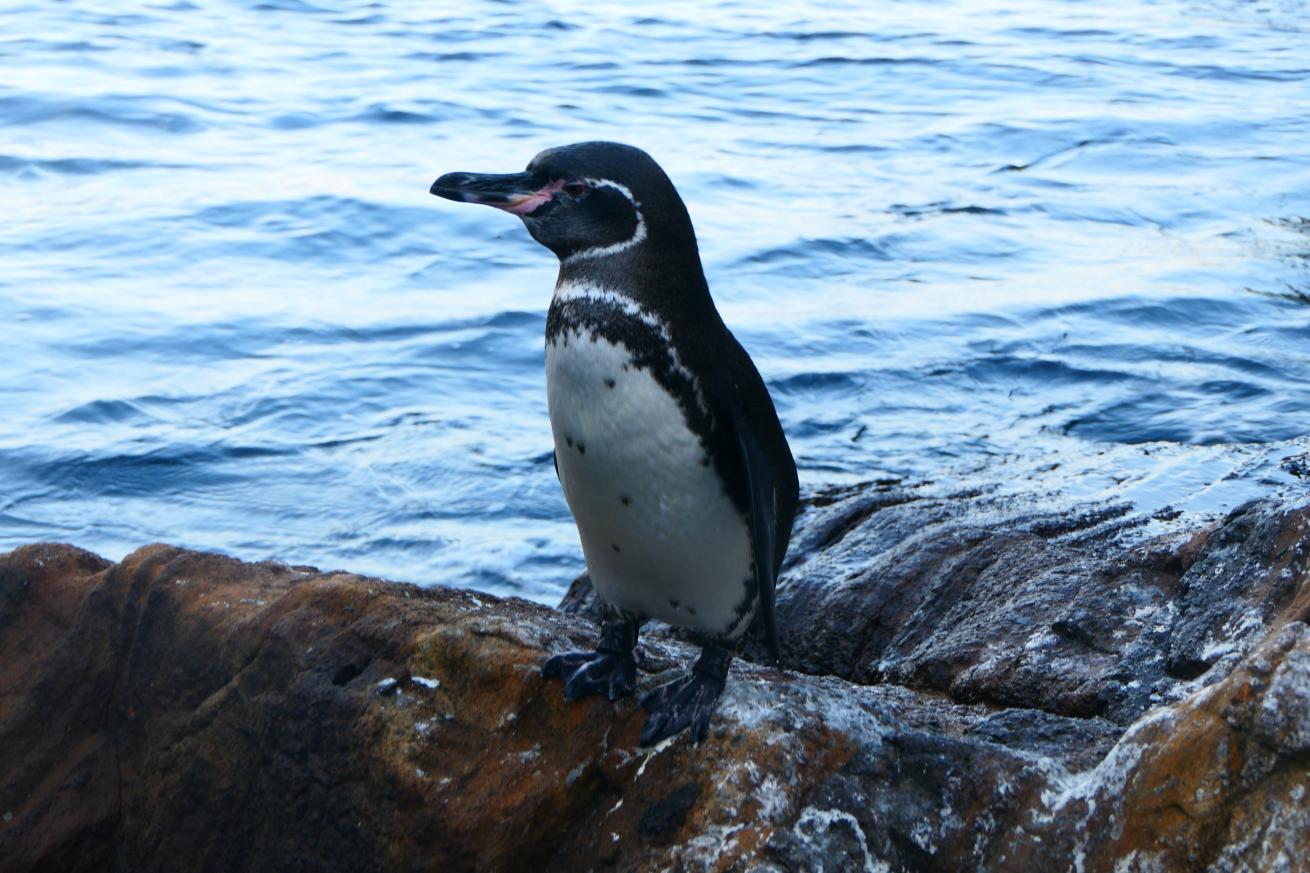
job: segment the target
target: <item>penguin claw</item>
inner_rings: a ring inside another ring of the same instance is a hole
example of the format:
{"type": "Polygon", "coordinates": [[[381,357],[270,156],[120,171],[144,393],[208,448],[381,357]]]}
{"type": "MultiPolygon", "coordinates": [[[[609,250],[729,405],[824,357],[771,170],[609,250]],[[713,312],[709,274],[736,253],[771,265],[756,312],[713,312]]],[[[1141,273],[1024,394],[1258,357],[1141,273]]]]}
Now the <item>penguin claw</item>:
{"type": "Polygon", "coordinates": [[[549,678],[565,678],[564,697],[570,701],[597,694],[603,694],[611,701],[636,693],[636,663],[631,654],[595,652],[571,652],[551,657],[542,665],[542,676],[549,678]]]}

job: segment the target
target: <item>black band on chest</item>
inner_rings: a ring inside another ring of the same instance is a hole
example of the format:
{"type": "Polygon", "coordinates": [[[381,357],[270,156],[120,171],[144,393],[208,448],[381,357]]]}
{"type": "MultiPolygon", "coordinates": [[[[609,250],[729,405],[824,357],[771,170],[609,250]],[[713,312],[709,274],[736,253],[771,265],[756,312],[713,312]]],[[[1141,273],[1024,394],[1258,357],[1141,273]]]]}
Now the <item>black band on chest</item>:
{"type": "Polygon", "coordinates": [[[695,434],[704,453],[701,463],[714,467],[728,496],[743,514],[749,518],[742,471],[733,453],[733,437],[709,411],[695,377],[677,356],[669,329],[655,316],[643,310],[634,302],[615,297],[578,295],[553,298],[547,317],[546,342],[565,346],[578,334],[592,340],[602,340],[626,348],[630,356],[629,367],[647,371],[660,387],[674,398],[689,430],[695,434]]]}
{"type": "Polygon", "coordinates": [[[566,346],[574,334],[580,334],[593,340],[602,339],[614,345],[622,345],[630,355],[630,367],[648,372],[663,389],[675,399],[689,428],[699,439],[703,448],[707,447],[713,423],[703,406],[693,377],[678,361],[665,329],[654,318],[632,311],[634,304],[598,297],[579,296],[553,300],[548,312],[546,336],[547,342],[566,346]]]}

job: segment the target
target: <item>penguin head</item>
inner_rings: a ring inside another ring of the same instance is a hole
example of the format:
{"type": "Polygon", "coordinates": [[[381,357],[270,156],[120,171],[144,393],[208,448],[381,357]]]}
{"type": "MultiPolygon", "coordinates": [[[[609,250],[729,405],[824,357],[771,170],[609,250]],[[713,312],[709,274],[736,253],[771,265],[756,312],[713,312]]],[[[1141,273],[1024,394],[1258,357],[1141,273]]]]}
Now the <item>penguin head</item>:
{"type": "Polygon", "coordinates": [[[544,150],[529,162],[524,172],[508,174],[448,173],[434,181],[430,193],[455,201],[488,205],[520,216],[533,238],[556,254],[563,263],[618,256],[639,250],[653,239],[670,244],[696,244],[687,211],[670,180],[650,156],[635,147],[609,142],[586,142],[544,150]]]}

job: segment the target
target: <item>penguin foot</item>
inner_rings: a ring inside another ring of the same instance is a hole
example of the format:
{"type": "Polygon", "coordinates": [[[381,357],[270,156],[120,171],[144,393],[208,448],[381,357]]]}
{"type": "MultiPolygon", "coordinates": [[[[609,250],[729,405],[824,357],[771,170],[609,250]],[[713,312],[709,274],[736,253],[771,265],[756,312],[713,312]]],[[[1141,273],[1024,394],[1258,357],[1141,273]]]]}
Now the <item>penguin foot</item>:
{"type": "Polygon", "coordinates": [[[564,697],[573,700],[597,694],[604,694],[610,701],[634,694],[636,686],[636,663],[632,655],[607,654],[597,651],[593,652],[571,652],[551,657],[543,664],[542,675],[548,678],[565,678],[564,697]]]}
{"type": "Polygon", "coordinates": [[[710,721],[724,687],[733,650],[716,644],[706,645],[700,657],[689,674],[655,689],[643,697],[640,704],[649,714],[640,736],[640,744],[645,746],[653,745],[690,727],[693,741],[697,744],[707,738],[710,721]]]}
{"type": "Polygon", "coordinates": [[[638,625],[634,622],[608,622],[602,626],[601,638],[595,652],[570,652],[553,656],[545,661],[542,667],[542,675],[547,678],[565,678],[564,697],[573,700],[603,693],[610,701],[634,694],[636,687],[636,662],[634,654],[638,625]]]}

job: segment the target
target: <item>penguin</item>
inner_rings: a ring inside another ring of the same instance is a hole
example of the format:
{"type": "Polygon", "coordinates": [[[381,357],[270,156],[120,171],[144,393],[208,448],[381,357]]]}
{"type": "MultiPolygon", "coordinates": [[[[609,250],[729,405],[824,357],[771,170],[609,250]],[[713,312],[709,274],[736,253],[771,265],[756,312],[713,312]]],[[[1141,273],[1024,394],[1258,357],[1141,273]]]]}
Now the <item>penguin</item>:
{"type": "Polygon", "coordinates": [[[541,151],[520,174],[447,173],[433,182],[430,193],[453,201],[491,206],[518,216],[534,239],[557,255],[560,270],[547,314],[545,355],[548,408],[554,444],[556,472],[579,533],[589,575],[605,610],[595,650],[554,655],[541,667],[544,676],[562,678],[567,700],[604,693],[611,701],[636,693],[636,647],[640,627],[649,617],[688,629],[702,650],[691,671],[645,694],[641,745],[651,745],[689,729],[696,744],[705,738],[737,644],[758,615],[773,659],[780,658],[773,597],[797,508],[798,482],[794,460],[767,387],[750,358],[722,320],[710,296],[688,210],[669,178],[644,150],[613,142],[584,142],[541,151]]]}

